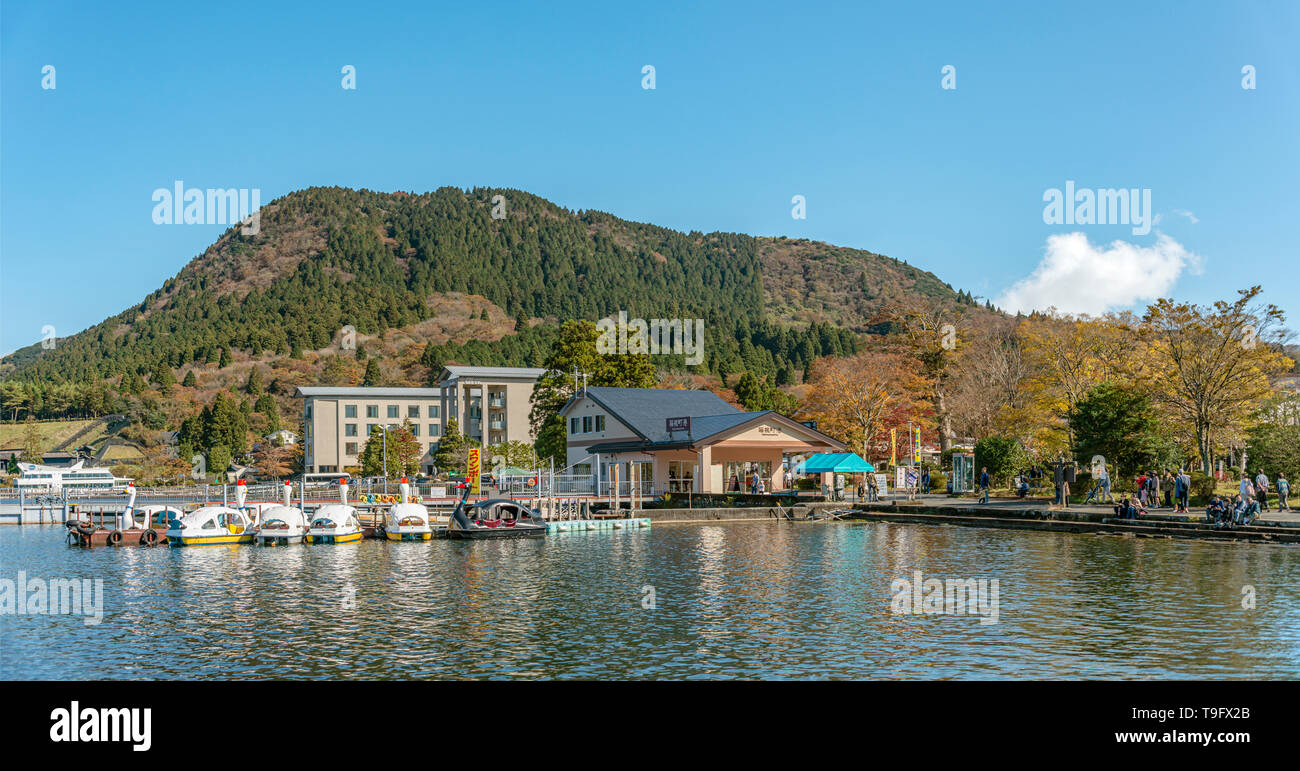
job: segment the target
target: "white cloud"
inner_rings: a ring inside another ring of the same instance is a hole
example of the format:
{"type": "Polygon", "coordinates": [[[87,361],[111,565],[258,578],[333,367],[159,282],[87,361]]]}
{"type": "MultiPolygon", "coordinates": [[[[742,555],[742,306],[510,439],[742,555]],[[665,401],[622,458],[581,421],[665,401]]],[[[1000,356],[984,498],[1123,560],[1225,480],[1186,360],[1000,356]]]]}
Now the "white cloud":
{"type": "Polygon", "coordinates": [[[1193,224],[1199,223],[1199,218],[1197,218],[1193,212],[1186,210],[1174,210],[1174,213],[1187,218],[1193,224]]]}
{"type": "Polygon", "coordinates": [[[1044,257],[1032,274],[1009,287],[995,301],[995,305],[1008,312],[1027,312],[1055,307],[1059,312],[1075,314],[1098,314],[1166,296],[1184,270],[1199,272],[1202,259],[1165,234],[1159,232],[1155,245],[1143,247],[1120,240],[1113,241],[1108,246],[1092,245],[1082,232],[1049,236],[1044,257]]]}

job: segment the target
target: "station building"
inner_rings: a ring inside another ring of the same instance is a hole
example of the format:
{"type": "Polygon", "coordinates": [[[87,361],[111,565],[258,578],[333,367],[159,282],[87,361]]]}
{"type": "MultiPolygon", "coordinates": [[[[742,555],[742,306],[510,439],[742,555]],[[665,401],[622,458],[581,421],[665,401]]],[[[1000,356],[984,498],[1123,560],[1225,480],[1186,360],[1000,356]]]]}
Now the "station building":
{"type": "Polygon", "coordinates": [[[787,459],[816,453],[845,451],[845,444],[807,425],[770,411],[743,412],[709,391],[692,390],[591,387],[580,390],[560,411],[565,421],[568,463],[574,474],[595,473],[604,485],[616,478],[624,485],[634,469],[642,491],[718,493],[738,490],[749,492],[756,472],[768,494],[790,488],[787,459]]]}

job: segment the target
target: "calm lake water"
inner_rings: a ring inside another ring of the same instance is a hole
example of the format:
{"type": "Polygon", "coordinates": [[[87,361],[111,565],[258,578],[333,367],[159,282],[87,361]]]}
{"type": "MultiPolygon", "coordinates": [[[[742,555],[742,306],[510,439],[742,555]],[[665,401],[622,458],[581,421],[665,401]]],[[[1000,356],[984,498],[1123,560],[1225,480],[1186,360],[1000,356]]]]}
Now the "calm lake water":
{"type": "Polygon", "coordinates": [[[64,545],[62,527],[0,527],[0,578],[103,578],[104,618],[90,627],[78,616],[0,615],[0,679],[485,678],[840,678],[937,679],[1058,678],[1295,678],[1300,675],[1300,549],[877,523],[740,523],[710,525],[657,525],[647,530],[558,534],[530,541],[395,543],[374,541],[338,546],[78,549],[64,545]],[[977,615],[898,615],[890,612],[891,582],[919,570],[929,579],[999,579],[998,623],[982,625],[977,615]],[[1255,609],[1241,608],[1244,585],[1255,587],[1255,609]]]}

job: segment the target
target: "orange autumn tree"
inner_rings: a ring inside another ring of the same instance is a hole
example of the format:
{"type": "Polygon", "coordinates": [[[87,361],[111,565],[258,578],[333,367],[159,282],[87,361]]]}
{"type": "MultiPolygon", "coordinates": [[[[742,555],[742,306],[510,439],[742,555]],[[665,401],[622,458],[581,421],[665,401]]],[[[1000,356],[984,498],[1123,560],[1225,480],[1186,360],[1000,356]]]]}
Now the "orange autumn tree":
{"type": "Polygon", "coordinates": [[[817,420],[819,430],[846,443],[852,451],[866,458],[887,445],[888,429],[923,417],[927,408],[927,396],[931,387],[930,381],[920,374],[920,364],[913,358],[897,353],[874,353],[868,352],[849,357],[824,357],[813,362],[807,393],[799,414],[800,419],[817,420]]]}

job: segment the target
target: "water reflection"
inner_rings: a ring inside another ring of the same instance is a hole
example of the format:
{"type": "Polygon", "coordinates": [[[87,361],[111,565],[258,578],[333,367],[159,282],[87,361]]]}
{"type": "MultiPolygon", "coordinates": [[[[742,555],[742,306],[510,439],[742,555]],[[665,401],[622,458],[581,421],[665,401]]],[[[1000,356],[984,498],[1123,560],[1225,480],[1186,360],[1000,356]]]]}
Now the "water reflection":
{"type": "Polygon", "coordinates": [[[0,528],[1,575],[105,579],[105,619],[96,627],[67,616],[0,616],[0,677],[9,678],[1000,678],[1295,678],[1300,672],[1300,551],[1288,548],[909,525],[775,522],[653,527],[649,530],[574,532],[541,539],[492,542],[367,542],[334,546],[77,549],[65,547],[57,527],[0,528]],[[982,626],[976,616],[890,614],[890,583],[917,570],[939,579],[999,579],[999,624],[982,626]],[[1254,588],[1256,608],[1241,607],[1245,586],[1254,588]],[[653,586],[656,608],[643,608],[645,586],[653,586]]]}

